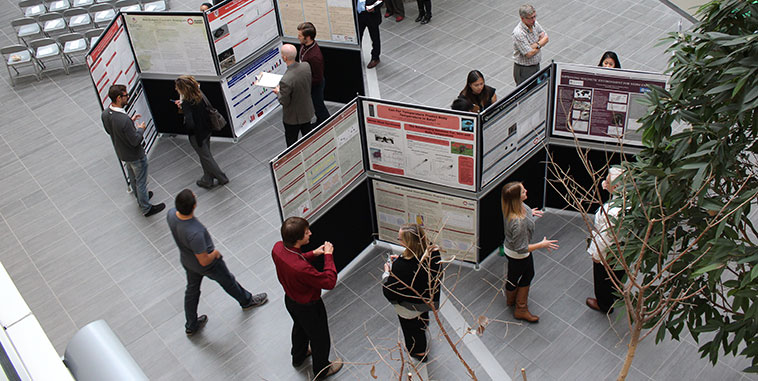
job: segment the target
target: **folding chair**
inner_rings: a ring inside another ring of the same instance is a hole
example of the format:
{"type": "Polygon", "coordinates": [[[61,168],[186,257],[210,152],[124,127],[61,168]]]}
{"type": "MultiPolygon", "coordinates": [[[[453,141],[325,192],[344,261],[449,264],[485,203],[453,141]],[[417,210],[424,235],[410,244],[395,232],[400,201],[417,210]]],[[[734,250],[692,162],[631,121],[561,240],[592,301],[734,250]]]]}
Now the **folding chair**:
{"type": "Polygon", "coordinates": [[[99,29],[95,29],[89,30],[84,33],[85,38],[87,38],[89,42],[90,47],[94,46],[97,41],[104,31],[104,29],[100,28],[99,29]]]}
{"type": "Polygon", "coordinates": [[[122,12],[137,11],[141,11],[141,5],[139,0],[118,0],[114,5],[114,7],[122,12]]]}
{"type": "Polygon", "coordinates": [[[48,61],[60,58],[64,71],[69,75],[68,63],[62,52],[61,48],[57,41],[51,38],[43,38],[37,40],[31,41],[29,46],[32,52],[33,57],[35,57],[41,68],[40,73],[48,70],[45,61],[48,61]]]}
{"type": "Polygon", "coordinates": [[[71,6],[69,2],[69,0],[44,0],[45,5],[49,13],[50,12],[61,12],[70,8],[71,6]]]}
{"type": "Polygon", "coordinates": [[[143,7],[144,11],[149,12],[158,12],[165,11],[168,9],[168,5],[166,1],[164,0],[159,0],[155,1],[147,1],[143,3],[143,7]]]}
{"type": "Polygon", "coordinates": [[[102,27],[107,25],[110,21],[114,19],[116,15],[116,10],[112,4],[95,4],[90,7],[89,10],[91,16],[96,27],[102,27]]]}
{"type": "Polygon", "coordinates": [[[51,12],[38,16],[38,21],[41,27],[42,27],[42,31],[46,36],[51,37],[56,34],[60,34],[68,32],[66,21],[62,13],[55,12],[51,12]]]}
{"type": "Polygon", "coordinates": [[[94,0],[73,0],[72,3],[72,8],[85,8],[85,9],[93,5],[94,4],[94,0]]]}
{"type": "Polygon", "coordinates": [[[14,45],[6,47],[0,48],[0,53],[2,56],[9,74],[12,86],[15,86],[14,74],[11,71],[11,67],[15,72],[17,77],[22,76],[18,69],[24,66],[31,66],[33,69],[33,74],[25,74],[25,76],[34,75],[38,81],[40,78],[40,69],[29,48],[23,45],[14,45]]]}
{"type": "Polygon", "coordinates": [[[25,45],[28,45],[27,41],[44,37],[42,29],[38,23],[34,18],[25,17],[17,19],[11,21],[11,25],[16,32],[17,38],[19,42],[25,45]]]}
{"type": "Polygon", "coordinates": [[[41,0],[22,0],[18,4],[22,12],[25,17],[36,17],[43,14],[47,12],[47,10],[41,0]]]}
{"type": "Polygon", "coordinates": [[[86,64],[85,58],[89,47],[88,39],[82,33],[70,33],[58,37],[57,41],[62,48],[62,52],[64,56],[69,62],[70,66],[86,64]],[[82,57],[78,63],[73,59],[78,56],[82,57]]]}
{"type": "Polygon", "coordinates": [[[80,8],[71,8],[73,9],[65,10],[63,14],[69,29],[72,32],[76,32],[77,30],[88,29],[93,26],[92,17],[86,9],[80,8]]]}

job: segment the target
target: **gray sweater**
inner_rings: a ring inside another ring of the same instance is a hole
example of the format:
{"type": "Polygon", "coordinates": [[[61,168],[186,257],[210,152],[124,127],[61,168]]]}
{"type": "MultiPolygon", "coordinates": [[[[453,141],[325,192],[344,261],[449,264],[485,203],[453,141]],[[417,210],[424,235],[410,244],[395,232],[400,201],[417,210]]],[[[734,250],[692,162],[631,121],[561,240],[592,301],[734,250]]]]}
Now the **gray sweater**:
{"type": "Polygon", "coordinates": [[[106,107],[101,116],[102,123],[106,131],[110,136],[114,146],[117,156],[121,161],[130,162],[142,159],[145,155],[142,145],[144,129],[136,128],[134,123],[128,115],[124,113],[112,110],[110,107],[106,107]]]}
{"type": "Polygon", "coordinates": [[[535,219],[533,216],[532,211],[527,205],[522,203],[522,205],[525,211],[525,218],[517,218],[505,219],[504,222],[505,237],[504,246],[509,250],[521,254],[528,254],[528,246],[533,234],[535,226],[535,219]]]}

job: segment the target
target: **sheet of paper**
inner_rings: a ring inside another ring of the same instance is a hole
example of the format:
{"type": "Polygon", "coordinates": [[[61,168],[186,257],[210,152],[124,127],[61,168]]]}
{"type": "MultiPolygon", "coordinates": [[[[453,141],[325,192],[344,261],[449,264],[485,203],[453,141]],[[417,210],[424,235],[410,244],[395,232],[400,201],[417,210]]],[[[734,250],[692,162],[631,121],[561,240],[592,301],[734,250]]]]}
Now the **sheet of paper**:
{"type": "Polygon", "coordinates": [[[263,72],[257,76],[254,85],[269,88],[274,88],[279,85],[279,83],[284,75],[266,72],[263,72]]]}

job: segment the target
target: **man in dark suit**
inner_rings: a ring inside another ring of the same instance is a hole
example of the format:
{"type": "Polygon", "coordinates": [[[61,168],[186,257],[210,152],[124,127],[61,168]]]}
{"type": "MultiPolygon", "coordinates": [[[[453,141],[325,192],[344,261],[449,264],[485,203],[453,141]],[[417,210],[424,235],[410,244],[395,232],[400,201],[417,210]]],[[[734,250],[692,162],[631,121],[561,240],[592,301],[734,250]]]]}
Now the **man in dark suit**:
{"type": "Polygon", "coordinates": [[[371,59],[367,67],[370,69],[375,67],[379,64],[380,60],[381,45],[380,40],[380,31],[379,26],[382,22],[381,11],[381,2],[375,8],[374,6],[379,0],[356,0],[356,10],[358,14],[359,38],[362,42],[362,37],[366,28],[368,28],[369,34],[372,41],[371,59]]]}
{"type": "Polygon", "coordinates": [[[294,45],[284,44],[281,50],[282,60],[287,64],[287,69],[279,84],[273,91],[277,94],[279,102],[282,106],[283,123],[285,128],[285,139],[288,147],[296,142],[300,132],[304,137],[311,129],[311,123],[315,113],[311,95],[311,69],[308,62],[296,62],[297,51],[294,45]]]}

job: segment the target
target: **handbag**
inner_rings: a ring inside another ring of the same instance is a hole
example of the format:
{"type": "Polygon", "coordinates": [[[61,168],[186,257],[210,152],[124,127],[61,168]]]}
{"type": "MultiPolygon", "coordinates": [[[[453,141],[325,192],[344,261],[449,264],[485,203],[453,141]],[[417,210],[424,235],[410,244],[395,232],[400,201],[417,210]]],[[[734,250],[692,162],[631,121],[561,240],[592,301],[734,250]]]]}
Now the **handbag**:
{"type": "Polygon", "coordinates": [[[220,131],[226,126],[227,122],[225,118],[221,115],[217,109],[213,107],[207,98],[203,93],[202,95],[203,101],[205,105],[206,110],[208,113],[210,122],[211,130],[216,131],[220,131]]]}

